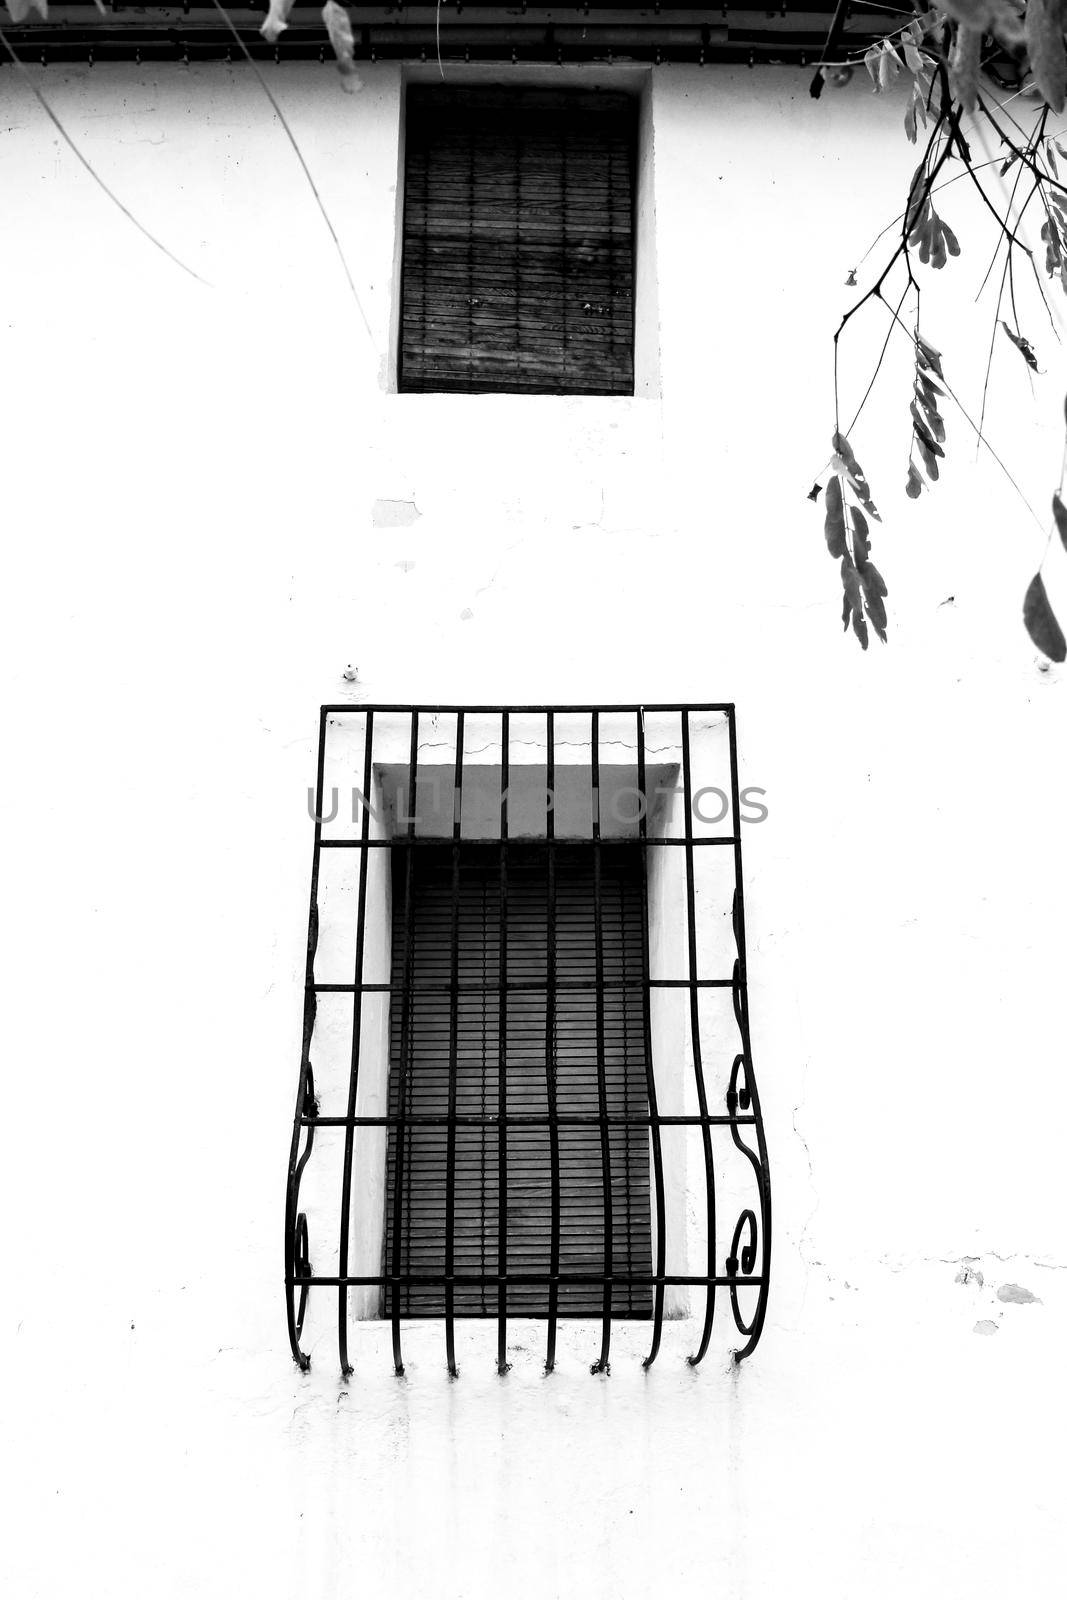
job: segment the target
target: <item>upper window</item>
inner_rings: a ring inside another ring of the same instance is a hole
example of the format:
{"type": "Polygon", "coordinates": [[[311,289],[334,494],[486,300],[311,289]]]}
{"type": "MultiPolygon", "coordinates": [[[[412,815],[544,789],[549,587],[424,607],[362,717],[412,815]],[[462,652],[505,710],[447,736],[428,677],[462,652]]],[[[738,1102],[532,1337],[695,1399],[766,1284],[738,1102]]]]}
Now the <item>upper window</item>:
{"type": "Polygon", "coordinates": [[[411,86],[407,102],[401,317],[398,385],[401,391],[633,394],[634,384],[634,211],[637,103],[631,96],[605,92],[411,86]]]}

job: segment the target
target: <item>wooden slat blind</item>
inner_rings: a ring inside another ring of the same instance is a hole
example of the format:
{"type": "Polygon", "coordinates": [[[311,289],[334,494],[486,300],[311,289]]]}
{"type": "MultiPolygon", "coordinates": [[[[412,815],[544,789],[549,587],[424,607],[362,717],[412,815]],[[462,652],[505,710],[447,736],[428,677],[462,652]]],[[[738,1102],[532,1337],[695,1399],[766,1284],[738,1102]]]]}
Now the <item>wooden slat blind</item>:
{"type": "Polygon", "coordinates": [[[634,98],[613,92],[411,87],[407,97],[404,224],[399,384],[402,391],[429,391],[629,394],[633,392],[633,227],[637,110],[634,98]]]}
{"type": "MultiPolygon", "coordinates": [[[[511,844],[507,854],[507,982],[540,986],[508,993],[505,1060],[508,1115],[549,1116],[546,1061],[553,1061],[559,1116],[598,1114],[593,854],[588,844],[555,848],[555,971],[558,981],[587,982],[590,987],[547,994],[549,893],[546,848],[511,844]]],[[[451,945],[453,879],[451,846],[412,848],[412,986],[404,1061],[404,1006],[393,992],[389,1116],[399,1115],[401,1083],[405,1084],[405,1115],[447,1115],[449,1098],[451,945]]],[[[461,848],[458,907],[459,985],[483,989],[457,996],[456,1114],[492,1117],[496,1109],[499,1049],[500,847],[463,844],[461,848]]],[[[611,846],[601,848],[604,1058],[608,1117],[648,1116],[642,990],[641,864],[634,846],[611,846]]],[[[406,1122],[402,1133],[389,1129],[385,1269],[391,1271],[394,1231],[393,1203],[397,1138],[403,1137],[400,1273],[443,1274],[445,1267],[447,1128],[406,1122]]],[[[498,1270],[498,1129],[494,1126],[459,1126],[455,1132],[455,1271],[490,1275],[498,1270]]],[[[600,1128],[593,1124],[559,1130],[561,1272],[601,1273],[604,1266],[604,1215],[600,1128]]],[[[508,1127],[508,1272],[549,1273],[552,1199],[550,1128],[508,1127]]],[[[613,1272],[651,1272],[648,1127],[610,1126],[613,1272]]],[[[402,984],[406,965],[405,891],[406,850],[394,852],[393,983],[402,984]]],[[[598,1316],[604,1304],[600,1285],[563,1285],[559,1292],[559,1314],[598,1316]]],[[[401,1285],[400,1312],[436,1317],[444,1313],[444,1288],[401,1285]]],[[[651,1289],[618,1285],[613,1290],[612,1315],[642,1318],[651,1314],[651,1289]]],[[[496,1315],[496,1287],[456,1287],[456,1315],[496,1315]]],[[[541,1317],[548,1312],[546,1286],[515,1286],[508,1290],[508,1311],[541,1317]]],[[[384,1313],[393,1308],[386,1289],[384,1313]]]]}

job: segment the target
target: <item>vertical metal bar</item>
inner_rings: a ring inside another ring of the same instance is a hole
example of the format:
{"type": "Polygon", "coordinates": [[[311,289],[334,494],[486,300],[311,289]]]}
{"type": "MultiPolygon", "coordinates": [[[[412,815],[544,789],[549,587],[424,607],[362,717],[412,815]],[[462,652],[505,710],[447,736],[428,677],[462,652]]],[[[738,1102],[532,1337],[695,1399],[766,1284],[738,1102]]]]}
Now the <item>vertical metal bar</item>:
{"type": "Polygon", "coordinates": [[[685,851],[690,1010],[693,1062],[699,1108],[705,1165],[707,1206],[708,1287],[703,1332],[697,1352],[687,1359],[695,1366],[705,1355],[710,1340],[715,1308],[715,1267],[716,1245],[715,1185],[707,1097],[704,1077],[700,1036],[698,974],[695,904],[694,852],[692,843],[693,823],[689,712],[682,709],[682,756],[685,836],[687,840],[685,851]]]}
{"type": "Polygon", "coordinates": [[[501,720],[500,876],[499,973],[500,980],[498,1026],[498,1271],[501,1277],[498,1287],[498,1320],[497,1365],[501,1376],[509,1370],[506,1348],[507,1307],[507,1206],[508,1196],[507,1173],[507,1028],[508,1010],[507,977],[508,859],[509,713],[503,710],[501,720]]]}
{"type": "Polygon", "coordinates": [[[347,1329],[347,1285],[344,1281],[348,1273],[352,1178],[355,1128],[352,1120],[356,1113],[363,1002],[362,990],[365,946],[365,924],[369,852],[370,798],[373,773],[372,760],[374,713],[366,712],[363,773],[363,802],[357,907],[357,918],[351,1054],[341,1202],[338,1274],[342,1281],[338,1291],[338,1341],[342,1375],[347,1378],[352,1371],[348,1356],[347,1329]]]}
{"type": "Polygon", "coordinates": [[[545,1062],[550,1147],[551,1179],[551,1223],[546,1372],[554,1369],[558,1308],[558,1278],[560,1263],[561,1195],[556,1052],[556,854],[554,846],[555,737],[554,714],[550,709],[546,714],[546,812],[547,918],[546,941],[545,1062]]]}
{"type": "Polygon", "coordinates": [[[400,1053],[394,1174],[391,1327],[394,1364],[397,1375],[404,1374],[400,1332],[400,1284],[404,1143],[406,1135],[406,1104],[410,1071],[410,1041],[414,943],[413,908],[413,844],[416,828],[418,739],[419,713],[412,710],[407,801],[408,809],[405,870],[404,981],[402,1001],[401,1044],[400,1053]]]}
{"type": "Polygon", "coordinates": [[[599,1358],[592,1368],[593,1373],[608,1372],[611,1331],[613,1247],[613,1219],[606,1077],[604,1023],[604,974],[599,796],[599,712],[594,710],[591,715],[591,783],[593,858],[595,974],[596,979],[595,1002],[598,1104],[600,1124],[604,1231],[604,1276],[601,1348],[599,1358]]]}
{"type": "MultiPolygon", "coordinates": [[[[768,1152],[751,1053],[747,982],[747,959],[744,904],[738,762],[735,709],[731,705],[727,711],[730,759],[731,800],[733,816],[735,882],[734,921],[737,952],[737,990],[735,1001],[740,1025],[746,1084],[751,1103],[759,1156],[756,1177],[761,1209],[762,1241],[761,1283],[757,1308],[744,1347],[735,1353],[735,1360],[740,1361],[752,1353],[762,1333],[768,1302],[772,1228],[772,1218],[768,1152]]],[[[731,1131],[737,1144],[737,1131],[735,1126],[731,1131]]]]}
{"type": "MultiPolygon", "coordinates": [[[[480,883],[480,904],[481,976],[482,988],[480,997],[481,1007],[479,1037],[481,1055],[479,1077],[479,1111],[482,1118],[479,1139],[479,1261],[483,1275],[489,1271],[487,1215],[487,1157],[488,1121],[489,1023],[490,987],[488,935],[489,937],[489,874],[482,873],[480,883]]],[[[487,1284],[479,1284],[480,1315],[488,1315],[487,1284]]]]}
{"type": "Polygon", "coordinates": [[[646,1368],[652,1365],[659,1351],[662,1333],[665,1287],[662,1281],[665,1271],[665,1193],[658,1104],[652,1049],[650,986],[648,851],[645,845],[648,829],[646,753],[643,711],[637,712],[637,751],[638,787],[641,798],[639,821],[641,889],[641,946],[643,1023],[645,1070],[650,1126],[656,1210],[656,1252],[655,1273],[658,1280],[655,1287],[653,1336],[650,1351],[644,1362],[646,1368]]]}
{"type": "Polygon", "coordinates": [[[454,791],[451,898],[449,1068],[447,1142],[445,1272],[446,1357],[449,1375],[458,1377],[455,1355],[454,1320],[455,1216],[457,1084],[458,1070],[459,905],[463,761],[465,712],[457,713],[454,791]]]}
{"type": "Polygon", "coordinates": [[[295,1273],[297,1245],[297,1214],[299,1178],[311,1147],[314,1130],[310,1127],[303,1159],[299,1157],[301,1128],[308,1097],[308,1083],[311,1070],[310,1049],[318,1001],[314,987],[314,964],[318,938],[318,884],[320,868],[327,712],[324,706],[320,708],[316,777],[316,799],[306,955],[302,1053],[286,1186],[284,1254],[288,1335],[293,1357],[302,1370],[307,1370],[311,1360],[300,1348],[296,1314],[291,1284],[295,1273]]]}

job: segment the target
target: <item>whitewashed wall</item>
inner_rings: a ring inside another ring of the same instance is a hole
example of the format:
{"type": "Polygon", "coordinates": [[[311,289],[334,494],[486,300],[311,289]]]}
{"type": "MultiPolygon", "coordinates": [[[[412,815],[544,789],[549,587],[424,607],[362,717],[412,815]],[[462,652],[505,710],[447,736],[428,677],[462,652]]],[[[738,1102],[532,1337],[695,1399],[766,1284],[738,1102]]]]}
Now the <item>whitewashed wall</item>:
{"type": "MultiPolygon", "coordinates": [[[[915,508],[905,501],[907,353],[853,438],[885,515],[873,552],[890,585],[891,643],[864,656],[840,632],[837,578],[806,492],[828,454],[832,409],[829,333],[846,301],[845,274],[896,211],[914,159],[900,132],[902,105],[870,99],[860,84],[810,103],[805,72],[660,69],[651,96],[655,283],[641,311],[655,395],[632,400],[398,396],[387,392],[393,324],[400,75],[377,67],[352,98],[325,67],[270,73],[349,257],[374,338],[368,339],[291,148],[246,70],[93,68],[39,74],[80,148],[141,221],[207,282],[196,282],[152,248],[96,190],[12,72],[0,73],[5,752],[7,1374],[5,1591],[15,1597],[481,1595],[641,1596],[683,1582],[739,1599],[1057,1594],[1065,1428],[1063,1124],[1064,680],[1038,667],[1019,620],[1021,597],[1046,539],[953,412],[945,483],[915,508]],[[497,1379],[488,1329],[461,1328],[459,1384],[447,1382],[439,1328],[409,1336],[407,1379],[392,1377],[385,1328],[353,1327],[354,1380],[339,1383],[330,1333],[306,1378],[288,1360],[280,1283],[284,1169],[297,1073],[316,707],[349,694],[382,700],[736,700],[744,782],[766,788],[769,818],[745,834],[754,1040],[772,1159],[778,1233],[771,1315],[758,1356],[736,1371],[725,1330],[699,1374],[684,1365],[693,1323],[671,1323],[654,1372],[640,1371],[646,1329],[617,1330],[611,1379],[589,1377],[594,1330],[571,1329],[555,1376],[541,1376],[539,1329],[517,1330],[511,1375],[497,1379]]],[[[1005,345],[989,433],[1042,515],[1060,468],[1062,364],[1036,311],[1023,320],[1049,371],[1033,380],[1005,345]]],[[[926,331],[976,409],[986,336],[952,307],[972,297],[993,242],[959,184],[943,204],[966,252],[931,288],[926,331]]],[[[844,377],[849,413],[867,377],[859,348],[844,377]]]]}

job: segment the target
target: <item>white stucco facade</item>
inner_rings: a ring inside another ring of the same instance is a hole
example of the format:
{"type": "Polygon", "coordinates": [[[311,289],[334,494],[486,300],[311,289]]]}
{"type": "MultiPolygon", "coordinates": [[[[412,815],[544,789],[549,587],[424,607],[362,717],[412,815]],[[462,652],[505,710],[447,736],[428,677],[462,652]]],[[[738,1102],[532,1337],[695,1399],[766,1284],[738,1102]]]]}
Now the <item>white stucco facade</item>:
{"type": "MultiPolygon", "coordinates": [[[[909,384],[905,349],[852,437],[883,513],[872,553],[889,584],[890,644],[864,654],[840,630],[840,586],[807,490],[824,469],[833,422],[830,346],[850,269],[898,208],[913,164],[897,104],[854,85],[810,102],[805,72],[667,68],[622,78],[643,91],[638,395],[633,400],[393,393],[402,68],[372,67],[351,96],[326,67],[269,72],[344,248],[371,329],[368,337],[300,168],[253,76],[241,68],[48,68],[38,79],[79,146],[138,219],[204,281],[182,272],[107,204],[12,72],[0,72],[6,743],[3,821],[9,1198],[4,1592],[20,1597],[441,1595],[642,1596],[676,1583],[743,1600],[1057,1595],[1061,1570],[1067,1221],[1063,1179],[1064,677],[1039,665],[1019,613],[1046,538],[953,410],[944,481],[916,505],[904,500],[909,384]],[[725,1314],[704,1367],[688,1368],[695,1318],[668,1321],[658,1364],[645,1374],[646,1327],[616,1328],[610,1379],[589,1376],[597,1329],[567,1325],[555,1374],[542,1375],[542,1329],[516,1324],[510,1374],[496,1376],[491,1325],[460,1324],[460,1381],[448,1381],[439,1326],[405,1333],[406,1377],[393,1377],[387,1325],[352,1319],[353,1379],[340,1381],[330,1315],[306,1376],[288,1356],[281,1280],[283,1185],[299,1059],[315,740],[321,702],[736,702],[742,784],[764,789],[767,819],[744,826],[752,1038],[770,1153],[777,1233],[768,1324],[753,1360],[736,1369],[725,1314]]],[[[998,355],[987,432],[1042,518],[1061,468],[1063,363],[1035,308],[1030,329],[1045,372],[1032,380],[1013,349],[998,355]]],[[[931,284],[923,324],[976,415],[985,353],[969,309],[993,242],[961,183],[944,200],[965,253],[931,284]]],[[[842,407],[851,416],[884,330],[874,308],[844,364],[842,407]]],[[[1067,560],[1049,561],[1046,584],[1067,613],[1067,560]]]]}

